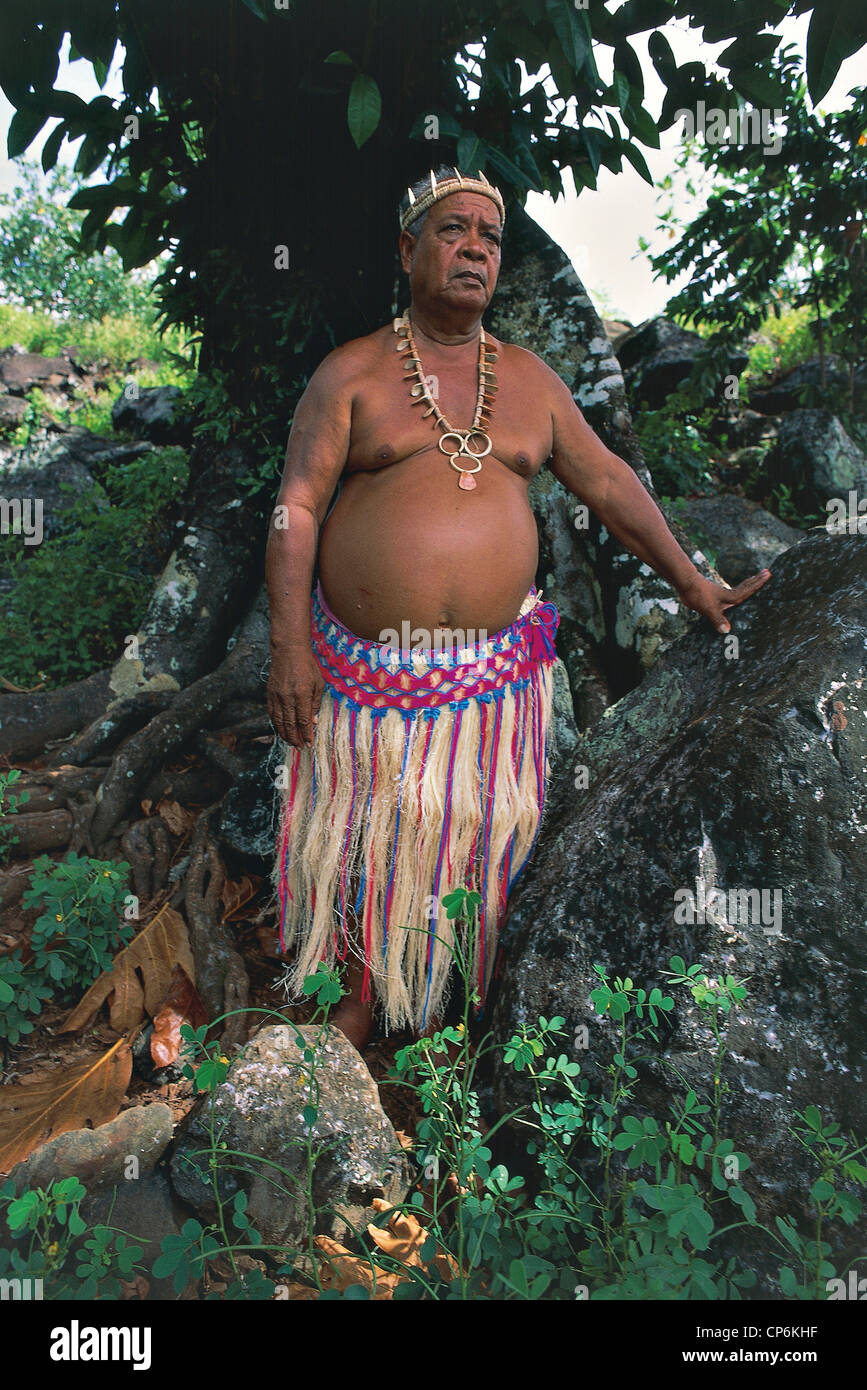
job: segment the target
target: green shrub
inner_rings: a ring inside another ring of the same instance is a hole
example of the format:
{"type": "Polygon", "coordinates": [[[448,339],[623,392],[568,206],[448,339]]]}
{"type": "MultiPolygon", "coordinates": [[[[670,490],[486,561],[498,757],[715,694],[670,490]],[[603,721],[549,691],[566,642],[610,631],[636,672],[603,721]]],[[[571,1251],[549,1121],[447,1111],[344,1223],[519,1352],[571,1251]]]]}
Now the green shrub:
{"type": "Polygon", "coordinates": [[[707,439],[707,429],[714,410],[695,406],[691,391],[681,390],[671,394],[660,409],[652,410],[643,408],[635,412],[634,425],[657,493],[673,497],[707,491],[712,488],[712,468],[724,455],[724,447],[707,439]]]}
{"type": "Polygon", "coordinates": [[[98,1298],[116,1300],[124,1297],[123,1281],[130,1281],[138,1270],[143,1247],[130,1243],[125,1233],[100,1223],[89,1231],[79,1209],[87,1191],[76,1176],[54,1180],[47,1189],[27,1189],[17,1196],[11,1180],[0,1189],[0,1209],[5,1208],[4,1217],[8,1233],[0,1250],[0,1278],[42,1280],[43,1296],[51,1300],[91,1301],[98,1298]]]}
{"type": "Polygon", "coordinates": [[[7,857],[12,846],[18,842],[19,837],[15,835],[8,821],[9,814],[28,802],[31,794],[25,790],[19,795],[10,792],[9,788],[14,786],[19,780],[22,774],[20,769],[13,768],[7,773],[0,771],[0,864],[7,857]]]}
{"type": "Polygon", "coordinates": [[[9,552],[8,565],[13,584],[0,615],[0,645],[8,654],[6,676],[24,687],[43,681],[58,684],[76,680],[116,660],[126,634],[136,630],[164,557],[165,541],[160,532],[166,511],[182,496],[188,478],[188,459],[182,448],[166,447],[110,467],[102,485],[75,499],[64,516],[64,529],[24,554],[24,547],[9,552]]]}
{"type": "Polygon", "coordinates": [[[71,851],[63,862],[56,863],[45,855],[35,859],[30,885],[23,898],[23,906],[43,909],[32,930],[30,958],[25,961],[20,947],[0,958],[0,1039],[13,1046],[34,1029],[33,1019],[51,997],[66,998],[75,991],[87,988],[110,964],[115,952],[130,941],[136,929],[121,916],[127,894],[128,863],[83,858],[71,851]]]}
{"type": "Polygon", "coordinates": [[[155,272],[125,272],[120,255],[111,247],[101,255],[82,255],[79,242],[84,215],[66,206],[68,199],[80,186],[80,180],[60,164],[46,178],[35,164],[22,161],[17,164],[18,183],[10,193],[0,193],[0,286],[5,303],[82,321],[100,320],[105,315],[147,314],[151,285],[155,272]]]}

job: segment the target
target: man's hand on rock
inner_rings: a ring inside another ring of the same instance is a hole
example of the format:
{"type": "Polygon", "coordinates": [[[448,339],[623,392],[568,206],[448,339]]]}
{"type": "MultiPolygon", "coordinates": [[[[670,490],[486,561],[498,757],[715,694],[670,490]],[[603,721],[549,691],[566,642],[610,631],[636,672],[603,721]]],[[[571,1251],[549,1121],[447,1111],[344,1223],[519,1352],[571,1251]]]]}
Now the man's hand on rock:
{"type": "Polygon", "coordinates": [[[310,647],[306,646],[284,646],[272,655],[271,666],[267,689],[267,705],[269,716],[278,736],[293,747],[301,748],[312,743],[324,686],[323,676],[310,647]]]}
{"type": "Polygon", "coordinates": [[[732,630],[724,610],[743,602],[757,592],[771,577],[771,572],[766,569],[744,581],[732,589],[713,582],[699,575],[678,593],[682,603],[708,619],[719,633],[726,634],[732,630]]]}

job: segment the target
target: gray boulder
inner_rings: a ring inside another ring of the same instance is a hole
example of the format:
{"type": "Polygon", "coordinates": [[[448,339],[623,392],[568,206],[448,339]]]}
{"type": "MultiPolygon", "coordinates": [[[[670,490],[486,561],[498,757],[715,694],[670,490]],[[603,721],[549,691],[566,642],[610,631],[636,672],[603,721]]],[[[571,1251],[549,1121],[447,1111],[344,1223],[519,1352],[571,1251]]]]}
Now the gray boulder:
{"type": "MultiPolygon", "coordinates": [[[[494,1034],[500,1040],[539,1015],[564,1015],[570,1035],[586,1024],[591,1046],[577,1058],[596,1089],[613,1052],[614,1028],[593,1012],[594,961],[649,988],[660,983],[674,953],[716,978],[725,973],[749,978],[747,1000],[722,1029],[727,1048],[723,1128],[754,1161],[745,1178],[764,1222],[804,1212],[817,1172],[789,1131],[796,1111],[811,1104],[862,1138],[867,1134],[866,1029],[863,1002],[867,846],[867,538],[819,533],[802,541],[777,559],[769,585],[732,616],[738,654],[703,622],[670,649],[638,688],[617,703],[580,741],[575,761],[590,769],[586,791],[562,779],[530,868],[514,896],[504,935],[505,972],[493,1015],[494,1034]],[[722,913],[702,914],[699,901],[714,887],[727,895],[722,913]],[[696,911],[689,921],[683,912],[684,892],[694,892],[696,911]],[[733,898],[738,889],[766,892],[765,901],[733,898]]],[[[704,1098],[712,1070],[713,1038],[689,998],[680,991],[673,1026],[659,1047],[704,1098]]],[[[664,1117],[670,1097],[684,1092],[657,1061],[641,1074],[637,1103],[664,1117]]],[[[514,1072],[502,1066],[494,1085],[501,1110],[511,1109],[519,1092],[514,1072]]]]}
{"type": "MultiPolygon", "coordinates": [[[[688,376],[703,354],[705,344],[700,334],[684,329],[660,315],[644,322],[617,339],[616,354],[623,370],[630,398],[635,404],[645,404],[652,409],[658,409],[688,376]]],[[[734,351],[729,355],[728,371],[739,377],[748,363],[748,355],[741,351],[734,351]]]]}
{"type": "MultiPolygon", "coordinates": [[[[811,358],[797,365],[766,386],[751,388],[750,401],[754,409],[765,414],[777,414],[795,410],[815,404],[817,400],[849,393],[849,367],[833,354],[826,357],[825,383],[822,387],[821,361],[818,357],[811,358]]],[[[867,397],[867,364],[862,364],[855,372],[855,408],[863,407],[867,397]]]]}
{"type": "Polygon", "coordinates": [[[0,350],[0,381],[10,393],[24,394],[34,387],[56,387],[66,385],[74,386],[77,374],[67,356],[47,357],[24,351],[16,345],[0,350]]]}
{"type": "Polygon", "coordinates": [[[775,485],[783,483],[790,487],[795,501],[806,508],[820,506],[833,497],[846,500],[850,490],[867,492],[867,457],[849,436],[836,416],[824,409],[798,409],[784,417],[779,428],[776,445],[766,457],[765,464],[769,481],[775,485]]]}
{"type": "Polygon", "coordinates": [[[135,1106],[123,1111],[113,1120],[96,1128],[68,1131],[42,1145],[14,1168],[10,1174],[17,1196],[27,1188],[47,1188],[53,1181],[73,1176],[78,1178],[90,1193],[109,1188],[116,1184],[135,1187],[139,1179],[152,1171],[172,1138],[172,1116],[169,1107],[160,1103],[146,1106],[135,1106]]]}
{"type": "MultiPolygon", "coordinates": [[[[547,467],[530,484],[529,499],[539,526],[540,548],[537,584],[561,612],[557,649],[566,666],[581,728],[596,718],[609,699],[608,686],[615,697],[633,686],[662,650],[685,631],[693,619],[664,580],[623,546],[571,495],[547,467]]],[[[623,375],[604,326],[565,252],[520,208],[511,220],[500,279],[485,323],[494,336],[536,352],[569,386],[573,399],[603,442],[630,466],[654,498],[653,486],[630,417],[623,375]]],[[[669,522],[677,540],[686,548],[691,544],[673,517],[669,522]]],[[[710,571],[700,555],[693,562],[706,575],[710,571]]]]}
{"type": "Polygon", "coordinates": [[[677,510],[680,519],[697,544],[709,553],[716,568],[726,581],[734,586],[771,564],[783,552],[803,538],[803,533],[791,527],[753,501],[730,494],[684,500],[677,510]]]}
{"type": "Polygon", "coordinates": [[[22,422],[27,412],[27,403],[23,398],[8,394],[0,395],[0,432],[9,433],[16,429],[22,422]]]}
{"type": "Polygon", "coordinates": [[[138,438],[147,439],[158,445],[189,443],[190,437],[189,421],[181,407],[183,392],[173,385],[147,388],[136,388],[130,395],[125,389],[112,406],[112,423],[115,429],[131,433],[138,438]]]}
{"type": "MultiPolygon", "coordinates": [[[[340,1240],[374,1219],[373,1199],[382,1198],[396,1204],[404,1198],[410,1180],[407,1162],[395,1133],[380,1104],[376,1086],[357,1050],[339,1030],[305,1026],[278,1025],[261,1030],[235,1061],[213,1100],[217,1141],[249,1157],[218,1151],[218,1178],[222,1198],[230,1199],[241,1188],[248,1194],[247,1214],[265,1241],[288,1249],[305,1245],[307,1228],[307,1126],[302,1110],[310,1103],[309,1066],[295,1035],[316,1052],[317,1117],[311,1132],[315,1157],[312,1184],[316,1231],[340,1240]]],[[[211,1220],[216,1210],[207,1164],[209,1099],[205,1098],[187,1117],[171,1160],[171,1179],[176,1195],[203,1220],[211,1220]]]]}

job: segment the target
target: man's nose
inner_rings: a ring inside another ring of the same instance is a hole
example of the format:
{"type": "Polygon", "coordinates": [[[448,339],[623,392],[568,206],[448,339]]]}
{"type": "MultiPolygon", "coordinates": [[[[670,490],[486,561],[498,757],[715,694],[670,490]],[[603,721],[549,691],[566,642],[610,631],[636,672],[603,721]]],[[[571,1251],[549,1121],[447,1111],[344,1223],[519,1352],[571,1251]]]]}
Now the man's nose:
{"type": "Polygon", "coordinates": [[[464,245],[462,249],[462,254],[474,258],[484,259],[485,255],[485,250],[478,233],[469,228],[464,245]]]}

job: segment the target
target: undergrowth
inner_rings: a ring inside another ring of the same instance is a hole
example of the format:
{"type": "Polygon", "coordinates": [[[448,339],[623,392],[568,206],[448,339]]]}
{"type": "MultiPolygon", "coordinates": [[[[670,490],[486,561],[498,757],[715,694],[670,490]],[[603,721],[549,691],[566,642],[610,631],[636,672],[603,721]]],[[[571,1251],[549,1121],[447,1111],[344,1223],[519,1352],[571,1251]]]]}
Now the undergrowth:
{"type": "MultiPolygon", "coordinates": [[[[752,1163],[725,1129],[726,1024],[744,1007],[748,983],[732,976],[709,980],[700,967],[673,956],[663,984],[645,988],[598,965],[592,1007],[616,1029],[617,1043],[608,1061],[595,1063],[581,1029],[570,1040],[562,1017],[539,1018],[500,1043],[489,1033],[473,1049],[469,1023],[478,1002],[461,949],[451,942],[456,968],[464,980],[462,1020],[398,1051],[389,1082],[412,1090],[422,1111],[411,1153],[414,1177],[403,1203],[378,1210],[369,1226],[354,1228],[342,1247],[320,1236],[336,1213],[316,1201],[316,1170],[329,1160],[330,1144],[317,1137],[321,1067],[331,1011],[344,992],[337,974],[321,964],[304,986],[316,1009],[307,1036],[272,1010],[245,1011],[295,1030],[302,1123],[293,1143],[303,1151],[299,1179],[277,1161],[226,1147],[214,1100],[232,1065],[207,1027],[184,1027],[186,1073],[201,1096],[207,1140],[196,1159],[210,1178],[216,1216],[207,1224],[191,1217],[176,1234],[164,1236],[152,1274],[172,1280],[176,1296],[195,1285],[203,1298],[361,1300],[384,1297],[427,1301],[623,1299],[739,1300],[757,1293],[756,1256],[784,1299],[826,1299],[857,1261],[839,1269],[834,1250],[842,1230],[858,1221],[867,1174],[861,1145],[812,1104],[796,1114],[792,1130],[813,1172],[808,1211],[761,1223],[746,1177],[752,1163]],[[660,1021],[674,1010],[678,992],[699,1012],[712,1038],[704,1087],[689,1086],[657,1046],[660,1021]],[[304,1207],[303,1234],[290,1250],[263,1241],[243,1181],[255,1174],[304,1207]],[[529,1097],[485,1131],[481,1122],[478,1071],[496,1053],[529,1097]],[[639,1076],[651,1054],[676,1082],[666,1114],[644,1114],[639,1076]],[[514,1172],[494,1157],[498,1131],[518,1133],[530,1167],[514,1172]],[[225,1196],[225,1173],[241,1178],[240,1190],[225,1196]]],[[[76,1218],[85,1189],[68,1179],[47,1189],[16,1195],[11,1181],[0,1193],[9,1234],[0,1257],[0,1274],[44,1279],[45,1297],[117,1298],[120,1281],[141,1270],[142,1247],[107,1225],[87,1233],[76,1218]]],[[[477,930],[478,895],[459,889],[444,900],[449,915],[477,930]]]]}

